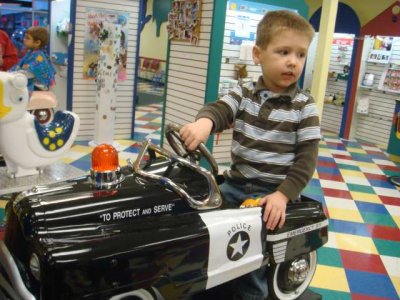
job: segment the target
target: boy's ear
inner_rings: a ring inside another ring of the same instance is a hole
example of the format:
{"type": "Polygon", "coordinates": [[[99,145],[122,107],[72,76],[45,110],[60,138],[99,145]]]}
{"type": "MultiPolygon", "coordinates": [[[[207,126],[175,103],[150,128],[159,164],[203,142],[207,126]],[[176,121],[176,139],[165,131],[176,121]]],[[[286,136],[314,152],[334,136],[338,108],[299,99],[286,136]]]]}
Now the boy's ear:
{"type": "Polygon", "coordinates": [[[252,50],[252,54],[253,60],[255,64],[260,64],[260,55],[261,51],[260,48],[256,45],[254,45],[252,50]]]}
{"type": "Polygon", "coordinates": [[[41,45],[41,41],[39,40],[35,40],[34,43],[37,48],[39,48],[43,45],[41,45]]]}

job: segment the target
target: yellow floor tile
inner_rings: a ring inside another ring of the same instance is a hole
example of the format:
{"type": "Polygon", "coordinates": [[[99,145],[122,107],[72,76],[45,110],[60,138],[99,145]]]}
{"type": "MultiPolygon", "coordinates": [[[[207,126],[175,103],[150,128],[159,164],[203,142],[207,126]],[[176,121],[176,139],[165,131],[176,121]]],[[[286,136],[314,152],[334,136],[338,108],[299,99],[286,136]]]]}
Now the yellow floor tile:
{"type": "Polygon", "coordinates": [[[75,161],[76,159],[65,157],[61,158],[60,161],[64,163],[69,164],[75,161]]]}
{"type": "Polygon", "coordinates": [[[348,170],[344,169],[340,169],[340,173],[344,176],[348,176],[357,177],[366,178],[364,174],[360,171],[348,170]]]}
{"type": "Polygon", "coordinates": [[[312,281],[310,285],[312,287],[339,291],[346,292],[350,292],[345,271],[344,269],[340,268],[322,265],[317,265],[316,271],[312,281]]]}
{"type": "Polygon", "coordinates": [[[332,219],[343,220],[347,221],[363,223],[364,221],[362,217],[359,212],[360,211],[354,210],[339,208],[328,207],[329,217],[332,219]]]}
{"type": "Polygon", "coordinates": [[[363,149],[357,148],[347,147],[347,151],[353,153],[357,153],[364,154],[368,153],[363,149]]]}
{"type": "Polygon", "coordinates": [[[356,161],[356,163],[358,166],[370,168],[378,168],[376,164],[367,162],[356,161]]]}
{"type": "Polygon", "coordinates": [[[81,152],[86,153],[91,153],[93,149],[92,147],[79,145],[75,145],[70,149],[73,151],[81,152]]]}
{"type": "Polygon", "coordinates": [[[400,277],[396,277],[392,276],[390,277],[395,288],[400,299],[400,277]]]}
{"type": "Polygon", "coordinates": [[[131,140],[116,140],[116,142],[122,146],[130,146],[135,143],[131,140]]]}
{"type": "Polygon", "coordinates": [[[400,227],[400,217],[398,216],[394,216],[392,215],[393,220],[394,220],[398,227],[399,229],[400,227]]]}
{"type": "Polygon", "coordinates": [[[321,153],[329,153],[330,155],[331,151],[327,148],[320,148],[319,151],[321,153]]]}
{"type": "Polygon", "coordinates": [[[339,249],[352,251],[364,253],[369,254],[378,254],[378,252],[372,239],[372,238],[365,237],[348,234],[340,233],[336,233],[336,242],[339,249]]]}
{"type": "Polygon", "coordinates": [[[350,193],[352,196],[353,200],[358,201],[362,201],[366,202],[382,204],[382,202],[379,197],[379,196],[375,194],[371,194],[359,192],[356,192],[350,191],[350,193]]]}

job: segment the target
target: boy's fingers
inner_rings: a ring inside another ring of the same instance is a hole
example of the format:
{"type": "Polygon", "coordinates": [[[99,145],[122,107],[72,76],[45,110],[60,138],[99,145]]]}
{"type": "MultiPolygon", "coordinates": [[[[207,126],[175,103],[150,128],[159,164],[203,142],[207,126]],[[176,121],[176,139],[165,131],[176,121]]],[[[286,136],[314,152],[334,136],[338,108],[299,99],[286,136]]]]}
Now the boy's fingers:
{"type": "Polygon", "coordinates": [[[279,219],[279,215],[276,211],[272,211],[270,214],[267,225],[267,228],[273,230],[275,228],[277,223],[278,223],[279,219]]]}
{"type": "Polygon", "coordinates": [[[286,215],[284,211],[281,215],[280,220],[278,227],[281,228],[282,228],[285,222],[285,215],[286,215]]]}
{"type": "Polygon", "coordinates": [[[199,143],[197,140],[192,140],[187,147],[189,151],[194,151],[197,147],[199,143]]]}

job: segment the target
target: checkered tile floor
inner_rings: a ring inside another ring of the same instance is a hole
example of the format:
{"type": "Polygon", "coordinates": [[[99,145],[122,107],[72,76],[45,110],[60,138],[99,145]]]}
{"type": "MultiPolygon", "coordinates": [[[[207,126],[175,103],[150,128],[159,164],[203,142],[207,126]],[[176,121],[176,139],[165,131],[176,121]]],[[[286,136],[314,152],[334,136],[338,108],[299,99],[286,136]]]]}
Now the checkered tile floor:
{"type": "MultiPolygon", "coordinates": [[[[390,161],[378,146],[363,144],[353,141],[344,141],[327,132],[320,144],[319,160],[316,172],[304,192],[307,195],[322,202],[329,220],[329,242],[318,251],[318,263],[317,270],[311,285],[312,290],[322,295],[324,300],[330,299],[339,300],[344,299],[359,300],[400,299],[400,189],[387,182],[387,176],[400,174],[400,166],[390,161]]],[[[136,121],[134,141],[119,140],[120,164],[125,166],[127,158],[135,159],[138,151],[138,142],[150,137],[157,145],[160,141],[161,108],[159,104],[139,108],[136,114],[136,121]]],[[[77,143],[63,160],[85,171],[90,168],[90,147],[82,143],[77,143]]],[[[6,201],[0,201],[0,208],[4,206],[6,201]]],[[[0,209],[0,219],[4,211],[0,209]]]]}

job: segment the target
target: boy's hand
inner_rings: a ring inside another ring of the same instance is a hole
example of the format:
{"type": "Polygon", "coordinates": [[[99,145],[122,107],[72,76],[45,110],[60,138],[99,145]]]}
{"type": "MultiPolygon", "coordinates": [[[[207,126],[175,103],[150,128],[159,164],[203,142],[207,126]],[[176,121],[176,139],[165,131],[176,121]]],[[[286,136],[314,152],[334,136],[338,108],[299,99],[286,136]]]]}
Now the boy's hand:
{"type": "Polygon", "coordinates": [[[210,134],[213,126],[213,122],[207,118],[199,118],[196,122],[188,124],[181,128],[180,135],[186,146],[189,151],[195,150],[199,144],[206,141],[210,134]]]}
{"type": "Polygon", "coordinates": [[[277,224],[279,229],[284,225],[285,219],[286,209],[287,203],[289,200],[282,192],[277,191],[264,197],[260,200],[260,205],[265,205],[265,208],[263,218],[264,222],[266,222],[266,228],[271,230],[275,229],[277,224]]]}

